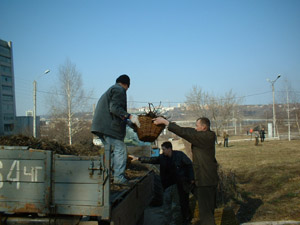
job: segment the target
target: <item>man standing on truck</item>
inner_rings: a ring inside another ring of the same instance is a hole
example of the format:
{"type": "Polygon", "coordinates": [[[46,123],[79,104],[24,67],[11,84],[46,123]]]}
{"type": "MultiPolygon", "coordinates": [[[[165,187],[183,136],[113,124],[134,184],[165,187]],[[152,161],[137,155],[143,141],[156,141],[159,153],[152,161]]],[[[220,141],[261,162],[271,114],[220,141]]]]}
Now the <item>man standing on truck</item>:
{"type": "Polygon", "coordinates": [[[163,153],[156,157],[136,157],[131,155],[133,161],[139,160],[143,163],[160,164],[160,172],[161,182],[164,190],[163,201],[163,208],[165,216],[165,221],[164,225],[186,225],[190,224],[192,217],[189,205],[189,194],[194,183],[194,174],[193,170],[192,161],[181,151],[177,151],[173,150],[172,143],[168,141],[161,144],[161,146],[163,153]]]}
{"type": "Polygon", "coordinates": [[[199,209],[199,213],[200,225],[215,225],[214,215],[214,211],[216,203],[216,190],[218,182],[217,163],[215,156],[215,143],[216,137],[215,132],[210,130],[210,120],[205,117],[198,118],[196,122],[196,128],[182,127],[161,117],[153,119],[155,124],[165,124],[168,128],[168,130],[174,133],[183,138],[192,144],[193,162],[194,171],[195,175],[195,184],[196,186],[194,192],[193,192],[198,202],[199,209]]]}
{"type": "Polygon", "coordinates": [[[110,146],[113,146],[113,153],[111,158],[113,165],[113,179],[115,184],[127,184],[128,180],[125,178],[124,173],[126,168],[127,154],[127,148],[124,142],[124,138],[126,134],[126,126],[128,122],[135,123],[139,128],[140,124],[137,115],[132,115],[127,112],[127,97],[126,92],[130,85],[130,79],[128,75],[124,74],[116,78],[116,83],[109,88],[100,98],[97,104],[94,115],[92,123],[91,132],[99,137],[104,145],[106,151],[110,151],[110,146]]]}

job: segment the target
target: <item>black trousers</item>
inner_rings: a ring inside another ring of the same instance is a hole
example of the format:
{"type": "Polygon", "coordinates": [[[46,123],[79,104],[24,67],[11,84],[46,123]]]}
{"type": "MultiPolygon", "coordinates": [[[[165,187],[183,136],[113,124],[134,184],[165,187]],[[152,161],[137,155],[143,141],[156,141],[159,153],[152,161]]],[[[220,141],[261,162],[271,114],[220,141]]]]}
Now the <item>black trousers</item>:
{"type": "Polygon", "coordinates": [[[181,212],[183,220],[183,224],[187,224],[191,221],[192,217],[192,216],[189,203],[189,192],[186,191],[183,185],[184,184],[177,184],[178,191],[180,204],[181,208],[181,212]]]}
{"type": "Polygon", "coordinates": [[[195,192],[194,193],[198,203],[199,209],[199,213],[200,225],[215,225],[214,214],[214,212],[216,204],[216,186],[199,186],[195,188],[195,192]]]}

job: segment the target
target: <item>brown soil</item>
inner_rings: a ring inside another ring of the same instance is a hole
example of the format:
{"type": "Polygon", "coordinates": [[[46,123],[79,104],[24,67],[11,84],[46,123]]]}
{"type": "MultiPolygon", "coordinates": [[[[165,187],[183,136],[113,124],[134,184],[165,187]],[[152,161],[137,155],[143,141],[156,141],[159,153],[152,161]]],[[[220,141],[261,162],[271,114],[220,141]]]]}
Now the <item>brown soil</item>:
{"type": "Polygon", "coordinates": [[[28,148],[44,150],[48,150],[52,151],[57,154],[74,155],[83,155],[92,156],[99,155],[101,151],[101,148],[93,145],[92,142],[88,144],[84,145],[78,145],[80,144],[69,146],[71,145],[66,145],[59,143],[58,142],[49,140],[45,138],[37,138],[20,135],[14,135],[10,136],[4,136],[0,137],[0,145],[11,146],[28,146],[28,148]]]}

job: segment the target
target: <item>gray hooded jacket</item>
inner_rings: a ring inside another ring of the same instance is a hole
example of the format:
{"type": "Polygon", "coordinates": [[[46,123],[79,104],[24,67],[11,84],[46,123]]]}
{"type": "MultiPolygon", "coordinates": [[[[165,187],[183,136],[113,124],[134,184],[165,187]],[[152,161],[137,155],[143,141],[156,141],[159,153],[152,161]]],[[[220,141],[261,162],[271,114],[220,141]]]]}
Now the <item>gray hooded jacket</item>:
{"type": "Polygon", "coordinates": [[[100,137],[104,135],[112,137],[116,139],[123,140],[126,134],[126,119],[131,115],[127,113],[127,99],[126,90],[120,85],[116,83],[116,84],[110,87],[101,97],[98,102],[96,107],[95,112],[92,123],[91,132],[99,136],[100,137]]]}

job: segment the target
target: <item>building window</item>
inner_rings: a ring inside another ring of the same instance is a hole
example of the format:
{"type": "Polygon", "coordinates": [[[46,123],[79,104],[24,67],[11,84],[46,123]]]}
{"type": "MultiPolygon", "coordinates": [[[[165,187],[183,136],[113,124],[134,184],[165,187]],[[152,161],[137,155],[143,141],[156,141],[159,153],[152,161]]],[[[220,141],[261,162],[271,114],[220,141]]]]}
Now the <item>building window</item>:
{"type": "Polygon", "coordinates": [[[4,111],[5,110],[7,112],[12,112],[14,108],[13,105],[14,104],[7,104],[3,103],[2,106],[4,111]]]}
{"type": "Polygon", "coordinates": [[[1,72],[10,73],[11,73],[11,68],[7,66],[1,65],[0,70],[1,72]]]}
{"type": "Polygon", "coordinates": [[[9,113],[5,113],[4,116],[4,121],[13,120],[14,120],[14,115],[9,113]]]}
{"type": "Polygon", "coordinates": [[[5,132],[9,132],[13,131],[14,125],[15,124],[4,124],[4,130],[5,132]]]}
{"type": "Polygon", "coordinates": [[[12,82],[12,78],[8,76],[2,75],[1,77],[2,83],[6,83],[11,84],[12,82]]]}
{"type": "Polygon", "coordinates": [[[11,59],[3,56],[0,56],[0,61],[11,64],[11,59]]]}
{"type": "Polygon", "coordinates": [[[2,97],[3,101],[13,101],[13,96],[11,95],[7,95],[3,94],[2,97]]]}
{"type": "Polygon", "coordinates": [[[2,46],[0,46],[0,53],[7,55],[11,54],[10,53],[10,49],[6,48],[2,46]]]}
{"type": "Polygon", "coordinates": [[[7,86],[3,85],[2,87],[2,91],[11,92],[12,94],[12,87],[11,86],[7,86]]]}

